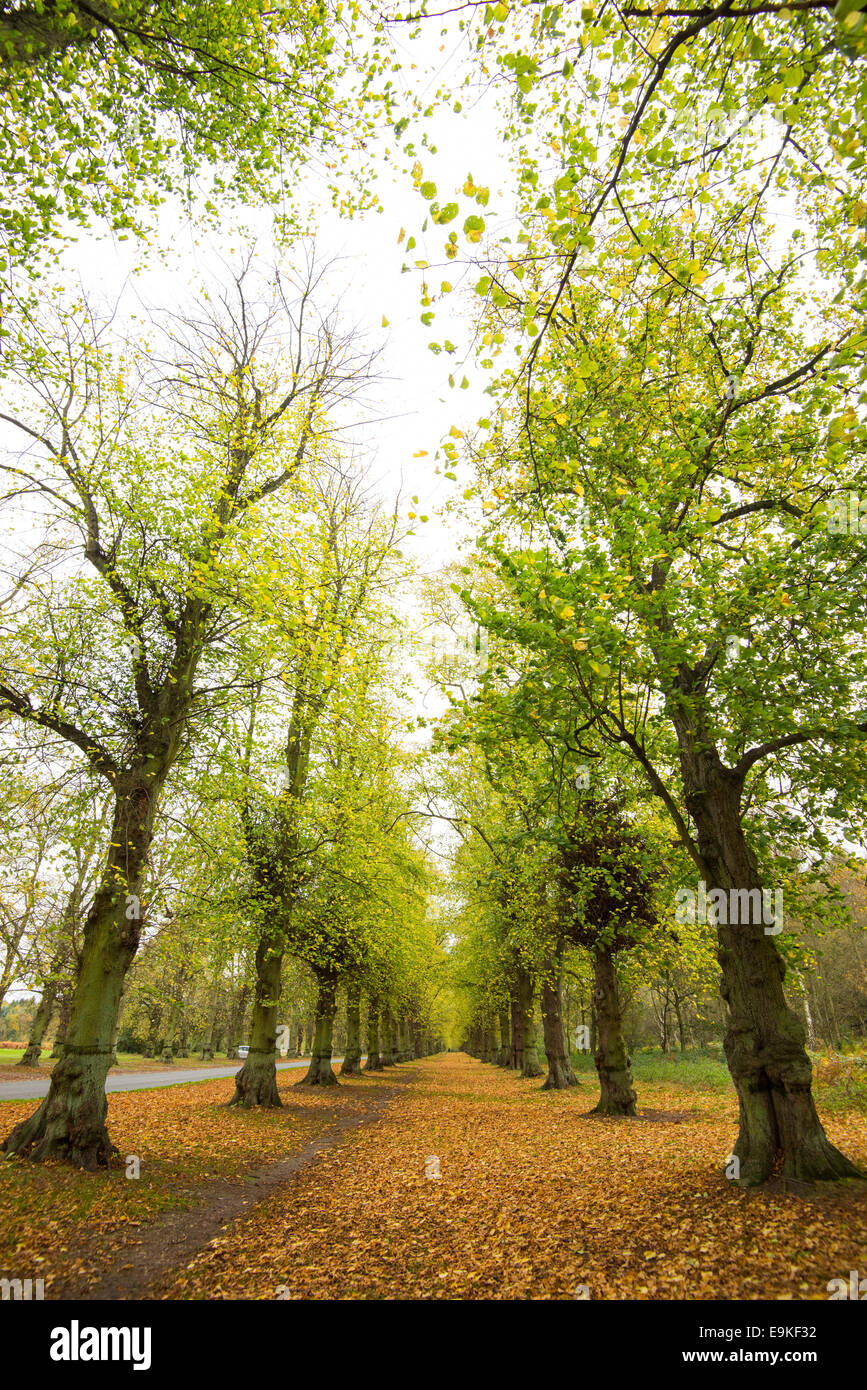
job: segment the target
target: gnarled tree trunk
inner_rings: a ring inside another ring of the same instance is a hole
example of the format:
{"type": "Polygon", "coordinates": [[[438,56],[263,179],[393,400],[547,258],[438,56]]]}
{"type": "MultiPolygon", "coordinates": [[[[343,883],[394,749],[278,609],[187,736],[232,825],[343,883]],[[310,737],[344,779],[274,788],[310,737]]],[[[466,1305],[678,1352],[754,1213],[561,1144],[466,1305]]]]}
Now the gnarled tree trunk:
{"type": "Polygon", "coordinates": [[[542,1075],[543,1070],[539,1058],[539,1041],[534,981],[528,971],[521,969],[518,973],[518,994],[522,1024],[523,1052],[523,1063],[521,1073],[523,1078],[534,1078],[542,1075]]]}
{"type": "Polygon", "coordinates": [[[278,1108],[282,1105],[277,1088],[276,1063],[277,1015],[282,983],[283,933],[272,934],[264,931],[258,943],[255,962],[256,982],[250,1033],[249,1053],[242,1067],[235,1076],[236,1090],[228,1104],[232,1106],[278,1108]]]}
{"type": "Polygon", "coordinates": [[[165,757],[161,767],[149,776],[147,765],[119,777],[109,846],[100,882],[84,925],[82,951],[61,1058],[52,1071],[49,1093],[32,1116],[15,1126],[2,1145],[5,1152],[27,1154],[36,1159],[51,1157],[65,1159],[90,1170],[110,1165],[114,1150],[106,1126],[105,1080],[112,1056],[114,1033],[126,972],[137,950],[141,930],[140,885],[152,836],[154,808],[169,765],[165,757]]]}
{"type": "Polygon", "coordinates": [[[564,1034],[562,1011],[561,980],[557,966],[551,961],[550,973],[546,972],[542,993],[542,1010],[544,1043],[548,1067],[548,1073],[542,1089],[567,1089],[578,1084],[571,1062],[564,1034]]]}
{"type": "Polygon", "coordinates": [[[597,947],[593,954],[595,985],[594,995],[597,1026],[597,1047],[594,1058],[600,1083],[600,1099],[592,1113],[629,1116],[636,1115],[636,1094],[633,1088],[629,1060],[624,1039],[613,952],[603,947],[597,947]]]}
{"type": "Polygon", "coordinates": [[[333,1032],[337,1003],[337,976],[325,971],[316,970],[318,985],[315,1028],[311,1061],[305,1077],[297,1084],[330,1086],[339,1084],[331,1065],[333,1032]]]}
{"type": "MultiPolygon", "coordinates": [[[[747,1186],[764,1182],[779,1168],[781,1177],[808,1182],[861,1176],[851,1162],[827,1139],[812,1097],[812,1065],[805,1047],[805,1031],[801,1019],[786,1003],[783,988],[786,966],[773,938],[783,924],[760,921],[720,921],[717,915],[718,957],[722,973],[721,992],[729,1009],[724,1047],[739,1101],[739,1135],[732,1154],[739,1160],[739,1184],[747,1186]]],[[[708,892],[721,888],[728,904],[737,903],[737,912],[727,909],[725,916],[763,917],[753,906],[761,901],[762,883],[743,831],[740,804],[743,778],[723,766],[713,750],[697,751],[689,730],[679,731],[687,804],[697,828],[699,853],[706,868],[708,892]],[[749,904],[751,910],[743,914],[740,903],[749,904]]]]}

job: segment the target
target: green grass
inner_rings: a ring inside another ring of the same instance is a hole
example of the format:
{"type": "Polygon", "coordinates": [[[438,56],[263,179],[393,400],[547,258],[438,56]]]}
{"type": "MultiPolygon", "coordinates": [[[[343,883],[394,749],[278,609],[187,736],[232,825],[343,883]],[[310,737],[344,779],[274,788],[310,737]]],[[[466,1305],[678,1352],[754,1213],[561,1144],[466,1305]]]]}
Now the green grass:
{"type": "MultiPolygon", "coordinates": [[[[0,1048],[0,1066],[14,1064],[20,1061],[23,1056],[25,1049],[22,1045],[21,1049],[10,1049],[0,1048]]],[[[133,1067],[136,1063],[140,1064],[145,1060],[138,1054],[131,1054],[119,1053],[118,1060],[120,1069],[133,1067]]],[[[40,1059],[40,1067],[47,1071],[52,1062],[50,1051],[43,1050],[40,1059]]],[[[194,1059],[182,1059],[187,1065],[194,1059]]]]}
{"type": "MultiPolygon", "coordinates": [[[[658,1083],[712,1091],[726,1091],[732,1086],[724,1056],[717,1050],[695,1050],[665,1055],[658,1051],[636,1051],[632,1057],[632,1073],[637,1083],[658,1083]]],[[[835,1115],[853,1109],[867,1114],[867,1066],[852,1061],[814,1058],[814,1095],[817,1103],[835,1115]]],[[[573,1054],[573,1067],[578,1074],[594,1073],[593,1056],[584,1052],[573,1054]]]]}
{"type": "Polygon", "coordinates": [[[854,1109],[867,1115],[867,1066],[820,1060],[814,1064],[814,1095],[817,1103],[834,1115],[854,1109]]]}
{"type": "MultiPolygon", "coordinates": [[[[658,1051],[635,1051],[631,1058],[631,1070],[636,1081],[719,1091],[725,1091],[732,1085],[725,1060],[718,1051],[690,1049],[686,1051],[664,1055],[658,1051]]],[[[579,1073],[593,1073],[595,1068],[592,1056],[589,1052],[572,1053],[573,1068],[579,1073]]]]}

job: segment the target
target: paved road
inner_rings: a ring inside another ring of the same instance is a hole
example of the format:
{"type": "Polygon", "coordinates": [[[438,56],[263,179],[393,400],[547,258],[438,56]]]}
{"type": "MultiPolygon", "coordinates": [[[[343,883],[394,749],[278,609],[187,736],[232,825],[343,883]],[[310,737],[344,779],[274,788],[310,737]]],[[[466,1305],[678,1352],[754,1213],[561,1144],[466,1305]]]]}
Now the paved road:
{"type": "MultiPolygon", "coordinates": [[[[222,1067],[180,1069],[174,1066],[171,1070],[142,1072],[111,1072],[107,1078],[106,1089],[107,1093],[146,1089],[234,1076],[242,1065],[241,1061],[222,1067]]],[[[46,1075],[44,1080],[0,1082],[0,1101],[4,1100],[40,1098],[48,1094],[50,1078],[46,1075]]],[[[308,1067],[308,1060],[277,1063],[277,1069],[308,1067]]],[[[334,1057],[333,1062],[342,1061],[342,1057],[334,1057]]]]}

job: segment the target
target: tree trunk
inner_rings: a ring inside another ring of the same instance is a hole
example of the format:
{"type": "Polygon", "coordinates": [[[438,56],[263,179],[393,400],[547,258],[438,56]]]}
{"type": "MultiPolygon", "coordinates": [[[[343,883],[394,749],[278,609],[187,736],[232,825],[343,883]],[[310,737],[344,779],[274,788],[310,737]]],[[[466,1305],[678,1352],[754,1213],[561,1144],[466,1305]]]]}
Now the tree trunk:
{"type": "Polygon", "coordinates": [[[245,981],[235,995],[231,1003],[226,1038],[226,1050],[227,1060],[236,1060],[238,1055],[237,1049],[249,995],[249,984],[245,981]]]}
{"type": "Polygon", "coordinates": [[[511,1044],[510,1011],[507,1005],[498,1009],[498,1019],[500,1038],[500,1045],[497,1056],[497,1064],[502,1067],[509,1067],[511,1063],[511,1044]]]}
{"type": "MultiPolygon", "coordinates": [[[[698,845],[709,890],[720,889],[731,904],[734,891],[740,891],[737,915],[760,919],[724,923],[717,917],[718,957],[722,972],[721,993],[729,1008],[724,1047],[739,1101],[739,1135],[732,1154],[739,1160],[739,1183],[748,1187],[768,1180],[778,1167],[782,1178],[809,1182],[861,1176],[851,1162],[830,1143],[819,1119],[812,1096],[812,1066],[806,1050],[804,1025],[785,1000],[783,985],[786,968],[775,941],[753,904],[762,903],[760,878],[742,828],[740,806],[742,783],[717,760],[711,767],[701,767],[701,794],[692,794],[686,801],[698,830],[698,845]],[[747,900],[752,910],[742,912],[743,890],[758,896],[747,900]]],[[[697,775],[682,753],[686,777],[697,775]]]]}
{"type": "Polygon", "coordinates": [[[511,1068],[520,1071],[523,1067],[524,1051],[524,1037],[523,1020],[519,998],[516,990],[511,999],[510,1009],[511,1013],[511,1068]]]}
{"type": "Polygon", "coordinates": [[[212,984],[207,1019],[201,1049],[201,1060],[210,1060],[214,1059],[214,1035],[219,1003],[219,992],[223,964],[221,960],[215,969],[212,984]]]}
{"type": "Polygon", "coordinates": [[[229,1106],[278,1108],[282,1106],[277,1088],[276,1057],[277,1015],[282,985],[283,935],[263,932],[258,943],[255,964],[256,985],[251,1020],[249,1051],[242,1067],[235,1077],[236,1087],[235,1094],[229,1102],[229,1106]]]}
{"type": "Polygon", "coordinates": [[[111,1053],[109,1064],[109,1068],[118,1066],[117,1046],[120,1029],[120,1020],[119,1015],[115,1022],[112,1034],[111,1053]]]}
{"type": "Polygon", "coordinates": [[[50,973],[33,1018],[26,1049],[18,1065],[24,1067],[38,1067],[43,1039],[51,1020],[58,989],[58,980],[50,973]]]}
{"type": "Polygon", "coordinates": [[[367,1028],[367,1058],[364,1064],[364,1071],[377,1071],[382,1069],[380,1029],[381,1010],[379,1000],[373,996],[369,996],[368,1001],[367,1028]]]}
{"type": "Polygon", "coordinates": [[[813,1017],[811,1011],[807,987],[804,992],[804,1005],[805,1017],[807,1028],[807,1036],[808,1046],[811,1051],[816,1051],[816,1037],[813,1017]]]}
{"type": "Polygon", "coordinates": [[[59,1059],[63,1054],[63,1045],[70,1018],[73,990],[71,986],[61,986],[56,997],[56,1003],[58,1018],[51,1054],[52,1059],[59,1059]]]}
{"type": "Polygon", "coordinates": [[[118,787],[108,850],[98,889],[84,924],[83,944],[62,1055],[52,1072],[49,1093],[33,1115],[13,1128],[2,1147],[5,1152],[29,1154],[36,1160],[51,1157],[65,1159],[90,1170],[109,1165],[115,1151],[106,1128],[107,1107],[105,1081],[112,1054],[112,1041],[126,973],[138,947],[141,932],[140,885],[152,836],[154,810],[167,768],[166,763],[150,774],[143,767],[122,777],[118,787]]]}
{"type": "Polygon", "coordinates": [[[546,971],[542,994],[542,1008],[544,1043],[548,1066],[548,1074],[542,1089],[567,1089],[578,1084],[571,1063],[563,1029],[561,983],[555,963],[551,961],[550,972],[546,971]]]}
{"type": "Polygon", "coordinates": [[[600,1084],[600,1101],[591,1113],[631,1116],[636,1115],[636,1094],[633,1088],[629,1061],[624,1040],[613,955],[610,950],[597,948],[594,954],[595,994],[598,1046],[594,1057],[600,1084]]]}
{"type": "Polygon", "coordinates": [[[361,990],[360,983],[356,981],[347,985],[347,1038],[343,1061],[339,1075],[355,1075],[361,1073],[361,990]]]}
{"type": "Polygon", "coordinates": [[[539,1044],[534,981],[529,972],[522,969],[518,975],[518,984],[520,1011],[522,1023],[523,1059],[521,1074],[523,1078],[533,1078],[543,1075],[543,1070],[538,1056],[539,1044]]]}
{"type": "Polygon", "coordinates": [[[680,1051],[685,1052],[686,1048],[684,1030],[684,1022],[679,998],[676,988],[673,991],[673,1001],[678,1028],[680,1051]]]}
{"type": "Polygon", "coordinates": [[[338,1084],[338,1078],[333,1072],[331,1063],[333,1030],[337,1004],[337,982],[335,976],[325,971],[316,971],[318,983],[315,1029],[311,1062],[305,1077],[297,1084],[330,1086],[338,1084]]]}
{"type": "Polygon", "coordinates": [[[381,1015],[381,1067],[388,1067],[396,1064],[394,1037],[393,1013],[390,1005],[386,1005],[383,1009],[381,1015]]]}

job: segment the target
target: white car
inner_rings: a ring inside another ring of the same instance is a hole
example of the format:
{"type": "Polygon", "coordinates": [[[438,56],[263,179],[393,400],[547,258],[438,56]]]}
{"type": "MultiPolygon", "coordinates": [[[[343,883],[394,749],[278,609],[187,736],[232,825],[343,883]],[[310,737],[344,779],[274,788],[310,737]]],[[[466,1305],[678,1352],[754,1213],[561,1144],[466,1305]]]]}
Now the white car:
{"type": "Polygon", "coordinates": [[[237,1050],[238,1058],[241,1059],[246,1059],[249,1053],[249,1045],[239,1045],[237,1050]]]}

